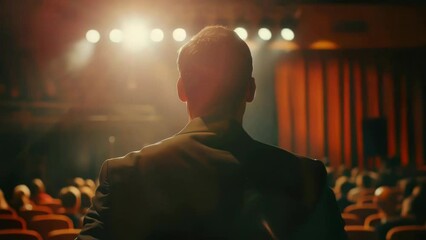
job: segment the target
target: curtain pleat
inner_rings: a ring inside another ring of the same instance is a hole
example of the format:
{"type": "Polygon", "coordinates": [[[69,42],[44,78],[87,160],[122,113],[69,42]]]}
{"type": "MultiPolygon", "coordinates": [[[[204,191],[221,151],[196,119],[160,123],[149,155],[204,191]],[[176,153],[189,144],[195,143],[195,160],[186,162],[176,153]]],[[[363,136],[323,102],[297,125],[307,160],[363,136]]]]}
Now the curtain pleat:
{"type": "Polygon", "coordinates": [[[425,109],[424,105],[426,61],[424,57],[425,49],[398,49],[394,50],[370,50],[300,51],[285,54],[276,66],[276,88],[277,112],[279,132],[279,145],[284,148],[297,153],[315,158],[328,158],[332,166],[339,166],[343,164],[349,167],[371,168],[379,166],[379,156],[366,156],[364,150],[363,133],[363,122],[369,119],[384,119],[386,124],[386,134],[381,138],[386,138],[387,154],[382,158],[398,156],[402,166],[413,165],[424,168],[426,164],[424,159],[425,134],[424,119],[425,109]]]}

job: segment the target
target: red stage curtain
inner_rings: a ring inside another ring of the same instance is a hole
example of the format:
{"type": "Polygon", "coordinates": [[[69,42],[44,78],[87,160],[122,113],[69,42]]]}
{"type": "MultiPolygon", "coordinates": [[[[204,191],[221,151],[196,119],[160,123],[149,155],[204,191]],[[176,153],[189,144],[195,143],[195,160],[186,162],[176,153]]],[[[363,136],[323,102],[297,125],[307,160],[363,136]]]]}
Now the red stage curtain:
{"type": "Polygon", "coordinates": [[[412,165],[421,168],[426,167],[425,158],[425,109],[424,104],[426,87],[426,49],[399,49],[397,50],[348,50],[322,51],[299,51],[284,54],[276,66],[276,92],[279,135],[279,145],[298,154],[306,155],[315,158],[328,158],[333,166],[345,165],[349,167],[371,168],[378,164],[378,158],[364,156],[363,133],[363,120],[373,118],[385,118],[387,125],[387,157],[400,156],[402,166],[412,165]]]}

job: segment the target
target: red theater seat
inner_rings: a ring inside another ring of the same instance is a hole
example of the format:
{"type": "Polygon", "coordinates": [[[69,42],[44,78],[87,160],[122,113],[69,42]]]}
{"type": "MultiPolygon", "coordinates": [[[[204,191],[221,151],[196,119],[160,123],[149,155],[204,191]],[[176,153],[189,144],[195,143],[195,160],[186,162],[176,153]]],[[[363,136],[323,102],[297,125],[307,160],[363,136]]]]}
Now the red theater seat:
{"type": "Polygon", "coordinates": [[[0,230],[0,239],[3,240],[43,240],[39,233],[36,232],[36,231],[20,229],[12,229],[10,230],[0,230]]]}
{"type": "Polygon", "coordinates": [[[48,236],[47,240],[74,240],[77,236],[80,233],[81,229],[60,229],[58,230],[54,230],[49,233],[48,236]]]}
{"type": "Polygon", "coordinates": [[[17,216],[9,215],[0,215],[0,230],[13,229],[26,229],[26,222],[21,218],[17,216]]]}
{"type": "Polygon", "coordinates": [[[67,229],[72,228],[73,225],[71,220],[66,216],[62,215],[49,214],[47,215],[41,215],[33,217],[33,218],[28,224],[28,228],[35,231],[39,232],[43,239],[47,239],[49,232],[60,229],[67,229]]]}
{"type": "Polygon", "coordinates": [[[425,240],[426,238],[426,227],[422,225],[423,226],[401,226],[395,227],[388,231],[386,238],[388,240],[425,240]]]}

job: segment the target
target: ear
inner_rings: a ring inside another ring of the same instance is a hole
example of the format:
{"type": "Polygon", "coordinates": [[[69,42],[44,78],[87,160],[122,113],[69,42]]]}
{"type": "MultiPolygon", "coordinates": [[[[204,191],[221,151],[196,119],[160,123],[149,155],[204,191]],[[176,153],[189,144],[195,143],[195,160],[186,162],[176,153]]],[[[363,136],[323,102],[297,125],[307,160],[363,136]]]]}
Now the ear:
{"type": "Polygon", "coordinates": [[[187,97],[185,89],[183,85],[183,82],[181,77],[180,76],[177,83],[177,87],[178,95],[179,99],[183,102],[187,102],[188,98],[187,97]]]}
{"type": "Polygon", "coordinates": [[[254,99],[255,94],[256,90],[255,78],[251,77],[247,85],[246,94],[246,102],[252,102],[254,99]]]}

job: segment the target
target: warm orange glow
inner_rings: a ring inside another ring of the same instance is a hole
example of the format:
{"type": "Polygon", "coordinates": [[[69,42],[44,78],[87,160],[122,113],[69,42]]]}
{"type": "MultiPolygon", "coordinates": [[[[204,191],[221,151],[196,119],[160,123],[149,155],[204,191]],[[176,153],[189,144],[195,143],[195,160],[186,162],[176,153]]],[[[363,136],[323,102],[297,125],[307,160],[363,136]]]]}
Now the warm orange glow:
{"type": "Polygon", "coordinates": [[[280,50],[289,51],[296,50],[300,48],[298,44],[294,42],[281,40],[282,41],[275,41],[272,43],[271,44],[271,48],[275,50],[280,50]]]}
{"type": "Polygon", "coordinates": [[[325,40],[320,40],[313,42],[309,47],[309,48],[314,49],[337,49],[340,47],[337,44],[331,41],[325,40]]]}

